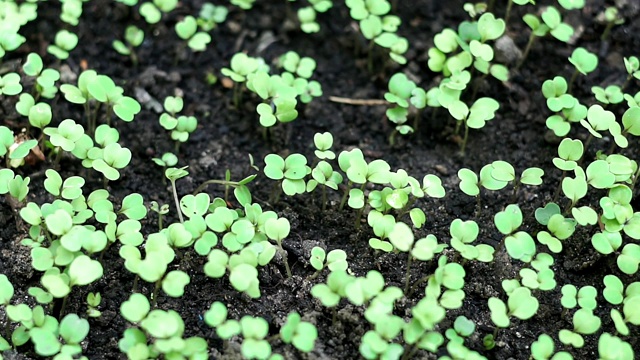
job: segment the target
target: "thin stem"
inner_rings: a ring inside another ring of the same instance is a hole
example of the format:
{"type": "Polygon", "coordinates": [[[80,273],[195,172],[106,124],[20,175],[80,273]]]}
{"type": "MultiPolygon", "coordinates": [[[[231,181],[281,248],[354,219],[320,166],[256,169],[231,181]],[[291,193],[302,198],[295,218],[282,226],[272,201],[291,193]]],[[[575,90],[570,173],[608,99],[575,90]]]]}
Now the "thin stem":
{"type": "Polygon", "coordinates": [[[526,46],[522,56],[515,69],[518,70],[523,64],[527,58],[530,51],[535,41],[536,37],[533,31],[532,31],[529,38],[526,46]]]}
{"type": "Polygon", "coordinates": [[[323,185],[322,188],[322,211],[324,212],[326,209],[327,199],[326,190],[326,186],[323,185]]]}
{"type": "Polygon", "coordinates": [[[158,219],[159,231],[162,231],[163,227],[163,214],[159,213],[158,214],[158,219]]]}
{"type": "Polygon", "coordinates": [[[568,88],[568,93],[570,93],[572,92],[572,88],[573,84],[575,81],[579,73],[580,72],[576,69],[572,75],[570,79],[570,80],[568,88]]]}
{"type": "Polygon", "coordinates": [[[408,253],[408,257],[407,266],[405,284],[404,291],[405,295],[408,291],[410,286],[410,269],[412,261],[413,256],[410,254],[412,253],[408,253]]]}
{"type": "Polygon", "coordinates": [[[466,119],[464,122],[465,128],[463,140],[460,151],[462,155],[464,155],[468,137],[469,128],[466,119]]]}
{"type": "Polygon", "coordinates": [[[368,48],[368,69],[369,73],[373,73],[373,58],[374,44],[375,44],[373,40],[370,40],[368,48]]]}
{"type": "Polygon", "coordinates": [[[6,314],[6,307],[5,310],[5,322],[6,320],[5,327],[6,339],[11,339],[11,328],[9,319],[7,315],[6,314]]]}
{"type": "Polygon", "coordinates": [[[504,20],[505,24],[508,24],[508,20],[509,20],[512,7],[513,3],[513,0],[509,0],[508,3],[506,11],[505,18],[504,20]]]}
{"type": "Polygon", "coordinates": [[[410,288],[408,294],[406,291],[405,293],[407,298],[409,298],[415,291],[418,285],[423,282],[428,280],[432,275],[433,274],[425,276],[424,277],[413,283],[413,284],[410,288]]]}
{"type": "Polygon", "coordinates": [[[184,220],[181,211],[180,205],[176,188],[175,184],[175,180],[171,180],[172,187],[172,191],[176,207],[180,222],[184,224],[184,220]]]}
{"type": "Polygon", "coordinates": [[[566,172],[567,171],[563,170],[562,175],[555,193],[553,198],[553,202],[556,202],[560,193],[562,187],[562,183],[566,176],[566,172]]]}
{"type": "Polygon", "coordinates": [[[640,167],[639,167],[634,176],[630,188],[633,190],[635,186],[637,180],[640,175],[640,167]]]}
{"type": "Polygon", "coordinates": [[[162,279],[157,280],[155,283],[154,289],[152,295],[152,300],[151,307],[152,309],[156,307],[157,303],[157,298],[160,286],[162,279]]]}
{"type": "Polygon", "coordinates": [[[281,240],[280,239],[277,243],[283,257],[283,260],[284,262],[287,275],[288,279],[292,277],[292,273],[288,263],[288,259],[287,252],[283,249],[281,240]]]}
{"type": "Polygon", "coordinates": [[[63,298],[63,300],[62,305],[60,310],[59,317],[57,318],[61,319],[63,315],[66,308],[66,307],[68,300],[68,295],[63,298]]]}
{"type": "Polygon", "coordinates": [[[589,132],[589,136],[584,144],[583,149],[583,154],[579,161],[578,160],[578,165],[581,165],[586,155],[588,147],[593,139],[593,135],[590,133],[589,132]]]}
{"type": "Polygon", "coordinates": [[[601,36],[601,41],[607,41],[608,38],[611,30],[612,28],[615,24],[614,22],[608,22],[601,36]]]}
{"type": "Polygon", "coordinates": [[[55,158],[53,166],[56,167],[57,167],[61,159],[63,150],[62,149],[61,147],[57,147],[57,151],[56,158],[55,158]]]}
{"type": "Polygon", "coordinates": [[[353,183],[349,180],[347,185],[347,189],[346,189],[344,194],[342,198],[340,203],[339,210],[343,210],[345,204],[353,183]]]}

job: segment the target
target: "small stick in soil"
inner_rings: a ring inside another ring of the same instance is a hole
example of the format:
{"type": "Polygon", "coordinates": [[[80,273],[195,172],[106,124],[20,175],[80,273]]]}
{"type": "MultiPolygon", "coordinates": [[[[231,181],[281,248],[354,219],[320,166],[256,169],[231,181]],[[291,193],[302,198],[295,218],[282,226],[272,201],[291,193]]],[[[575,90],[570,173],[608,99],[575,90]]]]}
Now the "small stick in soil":
{"type": "Polygon", "coordinates": [[[329,96],[329,100],[333,102],[351,105],[368,106],[374,106],[387,105],[391,104],[387,101],[382,99],[357,99],[341,97],[333,96],[329,96]]]}

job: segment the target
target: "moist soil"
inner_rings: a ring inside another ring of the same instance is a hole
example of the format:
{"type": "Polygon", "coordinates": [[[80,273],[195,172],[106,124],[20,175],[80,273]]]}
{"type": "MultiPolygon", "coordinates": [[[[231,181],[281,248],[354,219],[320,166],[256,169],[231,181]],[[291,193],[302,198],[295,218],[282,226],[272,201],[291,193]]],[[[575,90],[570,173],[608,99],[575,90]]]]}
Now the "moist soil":
{"type": "MultiPolygon", "coordinates": [[[[481,130],[472,130],[465,156],[459,155],[459,136],[454,135],[455,124],[445,111],[424,110],[417,131],[389,146],[388,137],[393,128],[385,117],[385,105],[357,106],[330,101],[329,95],[357,99],[382,99],[390,76],[402,70],[426,90],[441,79],[427,68],[427,51],[435,34],[446,27],[455,27],[466,18],[461,1],[398,1],[396,12],[403,20],[399,33],[409,39],[408,64],[402,67],[385,62],[385,54],[374,54],[374,74],[367,70],[366,46],[345,5],[337,1],[334,7],[317,18],[322,30],[313,36],[302,33],[288,17],[285,1],[260,1],[248,12],[229,5],[229,17],[212,34],[212,42],[203,53],[187,52],[173,30],[174,23],[188,14],[197,15],[203,1],[182,2],[157,25],[147,26],[136,11],[118,2],[85,1],[82,19],[76,29],[81,41],[68,60],[58,64],[45,50],[60,25],[58,4],[41,3],[40,18],[25,27],[28,42],[10,56],[6,65],[35,51],[72,78],[87,67],[110,76],[144,107],[133,123],[117,122],[122,144],[132,150],[133,158],[120,180],[108,184],[115,205],[132,192],[140,193],[148,204],[153,201],[172,205],[167,221],[176,221],[169,185],[163,181],[163,170],[150,159],[173,149],[173,142],[159,124],[157,106],[168,95],[184,96],[185,114],[198,117],[198,129],[180,149],[179,166],[188,166],[189,176],[177,181],[180,195],[188,194],[208,179],[223,179],[228,168],[235,180],[256,172],[249,165],[249,153],[261,169],[267,153],[301,153],[313,159],[313,134],[328,131],[333,134],[335,152],[360,147],[368,160],[385,159],[393,169],[403,169],[418,178],[430,173],[440,176],[447,191],[445,198],[420,201],[428,220],[415,236],[436,235],[440,242],[449,242],[449,225],[454,219],[475,220],[481,226],[478,242],[500,247],[501,237],[493,224],[493,215],[511,203],[518,203],[526,217],[522,229],[532,234],[544,229],[533,219],[534,210],[552,200],[561,174],[552,164],[559,140],[547,131],[544,121],[549,114],[540,90],[542,82],[559,74],[568,79],[574,71],[567,59],[578,45],[598,54],[601,63],[595,73],[577,79],[573,93],[584,102],[592,104],[591,85],[623,84],[626,76],[622,58],[638,54],[640,35],[639,6],[633,1],[623,1],[625,24],[614,27],[607,43],[599,39],[605,27],[594,20],[609,2],[590,0],[584,9],[566,13],[564,18],[578,30],[569,45],[550,38],[538,39],[524,65],[505,83],[483,79],[478,82],[478,96],[493,96],[501,105],[496,117],[481,130]],[[299,104],[300,118],[263,135],[254,108],[258,100],[246,94],[239,110],[232,105],[232,90],[219,73],[237,51],[271,61],[290,49],[318,61],[314,78],[322,84],[324,95],[307,105],[299,104]],[[519,171],[534,166],[545,169],[544,185],[519,189],[515,198],[511,187],[495,192],[483,192],[481,211],[476,211],[476,200],[459,191],[457,171],[464,167],[477,171],[495,160],[507,160],[519,171]],[[145,29],[146,39],[138,51],[138,67],[112,49],[111,42],[122,35],[130,23],[145,29]],[[210,86],[205,80],[208,74],[220,75],[220,82],[210,86]]],[[[291,235],[283,242],[294,275],[288,279],[280,257],[260,271],[261,298],[253,300],[233,290],[227,278],[211,279],[202,274],[205,259],[194,254],[171,266],[186,271],[192,278],[182,299],[159,295],[157,307],[178,311],[186,323],[185,336],[200,336],[208,340],[211,359],[238,359],[240,340],[222,341],[200,319],[214,300],[228,304],[231,319],[248,315],[264,317],[270,324],[270,333],[275,335],[293,310],[317,326],[319,335],[314,350],[306,355],[278,341],[272,343],[274,351],[292,359],[357,359],[361,336],[372,327],[363,317],[364,309],[341,301],[333,324],[332,313],[310,295],[311,286],[326,280],[326,272],[310,281],[313,271],[308,262],[312,246],[346,251],[351,272],[361,277],[374,268],[382,273],[388,286],[403,287],[406,278],[407,254],[379,254],[367,245],[373,231],[366,225],[355,228],[356,211],[337,209],[343,191],[329,192],[329,206],[322,212],[318,193],[281,198],[276,204],[268,201],[275,182],[260,174],[250,185],[254,200],[267,210],[273,210],[291,222],[291,235]]],[[[513,320],[509,329],[498,331],[496,348],[485,350],[481,339],[495,330],[486,301],[490,296],[505,298],[500,281],[517,277],[522,264],[499,250],[491,263],[465,262],[464,307],[450,311],[437,329],[443,333],[460,314],[477,323],[476,331],[465,344],[490,359],[529,359],[530,344],[543,332],[552,336],[556,343],[559,329],[572,329],[572,311],[562,311],[560,288],[565,284],[596,286],[601,295],[603,274],[616,274],[626,285],[635,279],[618,271],[614,256],[600,256],[588,242],[596,228],[586,226],[564,242],[564,252],[554,255],[555,290],[533,292],[541,304],[537,314],[528,321],[513,320]]],[[[89,291],[102,293],[101,318],[90,318],[91,332],[82,347],[90,359],[124,358],[116,344],[129,324],[119,316],[119,306],[131,293],[134,277],[126,271],[115,246],[106,252],[104,277],[92,285],[75,289],[65,312],[85,313],[85,297],[89,291]]],[[[39,282],[40,274],[31,270],[29,249],[19,244],[28,231],[7,201],[0,200],[0,273],[6,274],[17,289],[14,301],[34,303],[25,291],[39,282]]],[[[411,309],[424,295],[419,280],[435,271],[435,261],[412,265],[409,277],[419,290],[398,302],[394,313],[409,319],[411,309]]],[[[603,322],[601,331],[587,337],[582,349],[568,349],[577,360],[597,358],[597,339],[602,330],[615,334],[607,305],[594,310],[603,322]]],[[[41,187],[49,161],[16,170],[32,178],[28,200],[40,204],[52,200],[41,187]]],[[[86,173],[85,195],[103,185],[95,172],[85,172],[76,159],[64,158],[59,169],[63,178],[86,173]]],[[[530,33],[520,19],[526,9],[515,7],[506,32],[522,50],[530,33]]],[[[2,99],[2,122],[17,132],[25,121],[13,111],[15,99],[2,99]]],[[[81,108],[54,99],[55,121],[81,118],[81,108]]],[[[24,346],[5,357],[19,359],[36,358],[32,348],[24,346]]],[[[146,234],[157,230],[157,217],[152,212],[142,221],[146,234]]],[[[214,197],[224,197],[224,188],[212,184],[204,190],[214,197]]],[[[443,346],[437,355],[418,351],[413,358],[433,359],[446,354],[443,346]]],[[[638,142],[634,139],[624,154],[637,160],[638,142]]],[[[591,148],[608,149],[612,139],[597,140],[591,148]]],[[[586,140],[586,131],[574,129],[569,136],[586,140]]],[[[149,295],[154,287],[141,281],[140,291],[149,295]]],[[[640,338],[626,337],[638,353],[640,338]]],[[[461,261],[452,250],[444,250],[449,259],[461,261]]],[[[496,0],[498,16],[504,11],[504,2],[496,0]]],[[[612,106],[619,119],[625,107],[612,106]]],[[[637,84],[631,84],[628,93],[637,91],[637,84]]]]}

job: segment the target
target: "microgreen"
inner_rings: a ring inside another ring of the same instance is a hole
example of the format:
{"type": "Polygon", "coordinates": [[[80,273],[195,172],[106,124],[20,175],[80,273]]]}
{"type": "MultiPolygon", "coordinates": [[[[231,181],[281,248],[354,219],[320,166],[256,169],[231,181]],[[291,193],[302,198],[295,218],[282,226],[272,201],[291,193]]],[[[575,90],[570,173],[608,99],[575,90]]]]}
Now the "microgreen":
{"type": "Polygon", "coordinates": [[[54,40],[54,44],[47,47],[47,51],[58,59],[63,60],[67,59],[69,56],[69,52],[75,48],[78,43],[78,36],[75,34],[66,30],[59,30],[55,36],[54,40]]]}
{"type": "MultiPolygon", "coordinates": [[[[265,158],[265,167],[263,170],[266,176],[271,179],[280,181],[280,185],[285,194],[290,196],[304,193],[306,189],[304,178],[311,172],[311,168],[307,164],[307,158],[300,154],[291,154],[284,159],[280,156],[276,154],[268,154],[265,158]]],[[[279,192],[272,198],[277,202],[279,192]]]]}
{"type": "Polygon", "coordinates": [[[555,352],[555,345],[552,338],[546,334],[541,334],[536,341],[531,344],[531,355],[533,359],[538,360],[550,359],[559,360],[570,360],[574,358],[568,352],[564,351],[555,352]]]}
{"type": "Polygon", "coordinates": [[[285,218],[281,218],[277,219],[270,219],[265,222],[265,231],[268,238],[272,240],[276,241],[281,253],[283,256],[287,274],[289,278],[292,276],[290,268],[288,262],[286,254],[282,246],[282,240],[288,236],[290,231],[290,225],[289,221],[285,218]]]}
{"type": "Polygon", "coordinates": [[[583,308],[581,308],[574,313],[573,318],[573,330],[563,329],[560,330],[558,336],[560,341],[565,344],[576,348],[580,348],[584,346],[584,339],[581,335],[589,335],[594,333],[600,328],[601,322],[600,318],[593,314],[592,310],[583,308]]]}
{"type": "Polygon", "coordinates": [[[489,307],[491,311],[491,320],[497,327],[506,328],[510,326],[510,317],[515,317],[521,320],[526,320],[534,316],[538,309],[539,303],[537,299],[531,295],[531,289],[524,287],[518,287],[509,294],[507,304],[498,298],[492,296],[488,301],[489,307]]]}
{"type": "Polygon", "coordinates": [[[217,25],[222,23],[225,21],[228,14],[228,10],[224,5],[217,6],[211,3],[204,3],[200,11],[197,19],[197,23],[200,28],[205,31],[209,31],[217,27],[217,25]]]}
{"type": "Polygon", "coordinates": [[[154,24],[158,23],[161,19],[164,13],[170,12],[176,8],[178,1],[176,0],[151,0],[153,1],[143,2],[139,9],[140,14],[145,18],[145,21],[149,24],[154,24]]]}
{"type": "Polygon", "coordinates": [[[115,40],[112,42],[112,46],[118,53],[122,55],[129,56],[134,66],[137,66],[138,62],[138,57],[135,52],[135,48],[139,47],[144,40],[144,31],[134,25],[129,25],[125,30],[124,36],[125,42],[119,40],[115,40]]]}
{"type": "Polygon", "coordinates": [[[20,75],[12,72],[13,73],[8,73],[0,76],[0,93],[6,95],[15,95],[19,94],[22,90],[22,86],[20,83],[20,75]]]}
{"type": "Polygon", "coordinates": [[[184,177],[190,174],[184,169],[188,168],[186,166],[181,168],[167,168],[165,171],[165,177],[171,182],[172,186],[172,191],[175,203],[179,218],[181,223],[185,223],[183,218],[175,184],[177,180],[184,177]]]}
{"type": "Polygon", "coordinates": [[[572,85],[579,72],[585,76],[594,71],[597,67],[598,63],[598,59],[596,55],[581,47],[579,47],[574,50],[572,54],[568,59],[570,63],[574,65],[575,70],[569,83],[569,91],[571,91],[572,85]]]}
{"type": "Polygon", "coordinates": [[[541,17],[543,21],[550,30],[550,34],[557,39],[563,42],[568,42],[574,33],[574,29],[566,23],[562,22],[561,14],[554,6],[549,6],[542,12],[541,17]]]}
{"type": "Polygon", "coordinates": [[[195,17],[189,15],[185,17],[180,21],[176,23],[175,30],[178,36],[183,40],[187,41],[188,47],[195,51],[204,51],[207,45],[211,40],[211,36],[207,33],[203,31],[198,32],[198,26],[197,21],[195,17]]]}
{"type": "Polygon", "coordinates": [[[302,321],[300,315],[295,312],[288,314],[287,321],[280,330],[280,337],[284,343],[291,343],[299,350],[303,352],[309,352],[313,350],[315,341],[318,335],[316,327],[312,324],[308,322],[302,321]]]}

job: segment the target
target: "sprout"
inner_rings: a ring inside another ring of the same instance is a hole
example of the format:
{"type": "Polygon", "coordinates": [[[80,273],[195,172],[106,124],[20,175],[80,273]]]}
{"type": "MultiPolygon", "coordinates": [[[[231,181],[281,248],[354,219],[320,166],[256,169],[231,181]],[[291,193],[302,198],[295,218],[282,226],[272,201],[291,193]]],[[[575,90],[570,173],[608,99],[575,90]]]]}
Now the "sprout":
{"type": "Polygon", "coordinates": [[[574,34],[574,29],[569,25],[563,22],[560,12],[553,6],[549,6],[542,12],[541,17],[546,26],[550,29],[550,34],[557,39],[563,42],[567,43],[574,34]]]}
{"type": "Polygon", "coordinates": [[[532,317],[537,312],[539,304],[537,299],[531,295],[531,290],[525,287],[518,287],[509,294],[507,305],[501,300],[495,297],[491,297],[488,301],[489,307],[491,311],[491,321],[498,327],[505,328],[509,327],[510,323],[509,317],[512,316],[522,320],[526,320],[532,317]]]}
{"type": "Polygon", "coordinates": [[[558,336],[561,342],[576,348],[582,348],[584,345],[584,339],[581,335],[589,335],[595,333],[600,328],[601,322],[600,318],[593,314],[592,310],[583,308],[581,308],[574,313],[573,318],[573,330],[563,329],[560,330],[558,336]]]}
{"type": "Polygon", "coordinates": [[[180,21],[176,23],[175,30],[178,36],[183,40],[187,41],[187,45],[194,51],[204,51],[207,45],[211,40],[211,36],[205,32],[197,32],[197,21],[195,17],[189,15],[185,17],[180,21]]]}
{"type": "Polygon", "coordinates": [[[115,40],[112,42],[112,46],[116,51],[122,55],[129,56],[134,66],[137,66],[138,62],[138,58],[136,54],[134,49],[140,46],[144,40],[144,31],[134,25],[129,25],[125,30],[124,39],[125,37],[126,44],[120,40],[115,40]]]}
{"type": "Polygon", "coordinates": [[[78,36],[75,34],[66,30],[59,30],[54,39],[54,45],[49,45],[46,51],[53,55],[57,58],[61,60],[66,60],[69,56],[69,52],[75,48],[78,43],[78,36]]]}
{"type": "Polygon", "coordinates": [[[299,350],[303,352],[309,352],[313,350],[315,341],[318,335],[316,327],[312,324],[308,322],[301,321],[301,317],[298,313],[295,312],[288,314],[287,321],[280,331],[280,337],[284,343],[291,343],[299,350]]]}

